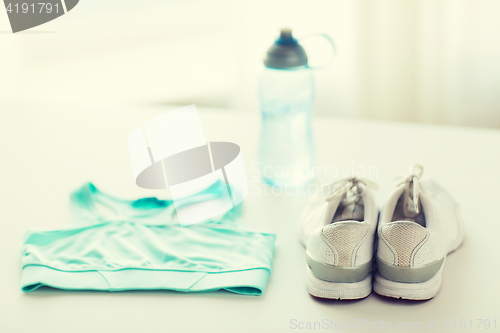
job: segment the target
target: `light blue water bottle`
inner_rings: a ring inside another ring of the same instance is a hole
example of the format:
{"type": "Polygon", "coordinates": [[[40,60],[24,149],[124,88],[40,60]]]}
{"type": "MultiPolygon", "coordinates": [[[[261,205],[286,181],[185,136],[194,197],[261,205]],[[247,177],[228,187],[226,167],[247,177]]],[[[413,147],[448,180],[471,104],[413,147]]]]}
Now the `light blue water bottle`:
{"type": "MultiPolygon", "coordinates": [[[[282,29],[280,36],[269,49],[264,60],[265,67],[260,77],[259,84],[259,94],[262,122],[260,137],[259,156],[260,167],[264,182],[282,187],[287,186],[300,186],[311,180],[314,175],[315,154],[312,134],[311,121],[314,99],[314,81],[312,69],[308,65],[307,55],[304,49],[293,36],[290,29],[282,29]]],[[[331,41],[328,36],[322,35],[331,41]]]]}

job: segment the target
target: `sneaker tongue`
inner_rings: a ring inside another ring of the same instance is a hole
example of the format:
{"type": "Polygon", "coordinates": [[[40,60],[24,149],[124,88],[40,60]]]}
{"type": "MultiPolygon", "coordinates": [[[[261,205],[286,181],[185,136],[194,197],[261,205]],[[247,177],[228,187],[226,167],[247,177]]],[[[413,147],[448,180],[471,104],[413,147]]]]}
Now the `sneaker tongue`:
{"type": "Polygon", "coordinates": [[[346,221],[350,220],[357,221],[364,221],[364,205],[359,202],[351,202],[353,203],[340,204],[338,208],[339,211],[335,214],[332,220],[332,223],[342,221],[346,221]]]}
{"type": "Polygon", "coordinates": [[[414,219],[418,217],[422,214],[423,210],[422,206],[419,200],[418,205],[418,210],[417,212],[413,198],[413,197],[404,193],[403,204],[403,212],[405,216],[405,217],[409,218],[414,219]]]}
{"type": "Polygon", "coordinates": [[[414,219],[418,217],[422,214],[422,206],[419,199],[420,191],[418,183],[418,178],[409,176],[405,183],[405,188],[403,194],[403,212],[405,217],[409,218],[414,219]]]}
{"type": "Polygon", "coordinates": [[[346,205],[341,215],[341,220],[363,220],[364,216],[364,209],[363,205],[354,203],[353,203],[346,205]]]}

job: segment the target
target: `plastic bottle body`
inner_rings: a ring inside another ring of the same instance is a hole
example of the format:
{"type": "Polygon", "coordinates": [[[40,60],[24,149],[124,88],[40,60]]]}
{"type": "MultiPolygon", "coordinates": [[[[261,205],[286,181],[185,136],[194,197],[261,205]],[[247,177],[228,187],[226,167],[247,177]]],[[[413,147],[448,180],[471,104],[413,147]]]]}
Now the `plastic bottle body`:
{"type": "Polygon", "coordinates": [[[262,116],[262,123],[260,136],[259,159],[263,180],[270,185],[287,186],[300,186],[312,179],[314,172],[314,166],[315,158],[311,124],[314,96],[314,80],[312,70],[305,66],[295,68],[281,69],[264,68],[259,81],[259,89],[260,105],[262,116]]]}

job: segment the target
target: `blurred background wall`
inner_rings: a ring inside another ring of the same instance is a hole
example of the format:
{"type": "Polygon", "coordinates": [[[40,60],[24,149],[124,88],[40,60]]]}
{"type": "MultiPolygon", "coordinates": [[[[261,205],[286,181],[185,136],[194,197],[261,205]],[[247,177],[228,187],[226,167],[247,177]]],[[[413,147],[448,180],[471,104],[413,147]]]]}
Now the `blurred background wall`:
{"type": "MultiPolygon", "coordinates": [[[[337,45],[337,54],[331,66],[316,72],[316,114],[328,116],[362,118],[500,128],[500,0],[313,0],[309,1],[219,0],[124,0],[117,1],[80,0],[78,6],[63,17],[25,32],[12,35],[5,11],[0,11],[0,101],[18,101],[25,100],[49,103],[70,103],[87,104],[121,102],[143,104],[190,104],[227,109],[231,112],[258,112],[257,81],[265,51],[277,36],[280,28],[291,27],[296,37],[322,32],[331,35],[337,45]]],[[[328,45],[318,38],[304,41],[311,63],[322,64],[330,55],[328,45]]]]}

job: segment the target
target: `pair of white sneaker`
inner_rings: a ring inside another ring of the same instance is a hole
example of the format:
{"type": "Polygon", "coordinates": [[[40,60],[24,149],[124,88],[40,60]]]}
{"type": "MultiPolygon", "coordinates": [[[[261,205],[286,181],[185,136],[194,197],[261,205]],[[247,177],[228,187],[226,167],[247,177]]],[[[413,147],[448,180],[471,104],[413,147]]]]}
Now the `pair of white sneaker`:
{"type": "Polygon", "coordinates": [[[315,297],[334,299],[357,299],[367,297],[372,291],[372,270],[374,278],[373,288],[376,293],[389,297],[416,300],[423,300],[433,298],[440,289],[444,264],[447,254],[458,248],[462,242],[464,236],[462,219],[457,204],[450,195],[430,179],[421,178],[423,168],[419,165],[413,165],[410,169],[410,175],[403,179],[389,197],[385,206],[379,214],[371,189],[377,186],[370,181],[362,178],[345,178],[325,186],[326,196],[321,194],[310,200],[299,221],[298,226],[301,239],[306,247],[307,271],[307,285],[309,293],[315,297]]]}

